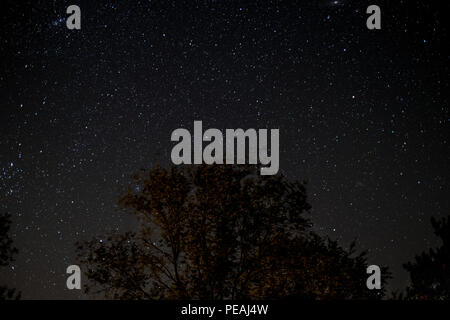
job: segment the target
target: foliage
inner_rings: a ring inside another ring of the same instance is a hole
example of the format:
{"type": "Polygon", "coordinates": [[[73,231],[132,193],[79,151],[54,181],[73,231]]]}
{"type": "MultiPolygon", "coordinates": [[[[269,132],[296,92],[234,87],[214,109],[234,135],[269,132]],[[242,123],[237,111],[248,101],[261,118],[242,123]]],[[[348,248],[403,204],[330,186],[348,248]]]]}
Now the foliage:
{"type": "MultiPolygon", "coordinates": [[[[12,242],[13,242],[9,235],[10,226],[11,222],[9,214],[0,215],[0,267],[3,267],[7,266],[14,260],[13,257],[18,251],[17,249],[13,247],[12,242]]],[[[10,289],[5,286],[0,286],[0,300],[11,299],[20,299],[20,293],[17,294],[15,289],[10,289]]]]}
{"type": "Polygon", "coordinates": [[[311,208],[307,201],[305,183],[287,181],[283,176],[260,176],[256,167],[246,166],[203,165],[199,166],[162,168],[158,167],[135,176],[137,186],[128,190],[119,200],[120,205],[131,210],[139,220],[140,227],[137,233],[116,234],[79,243],[77,249],[80,262],[84,265],[89,282],[85,286],[86,292],[93,294],[104,294],[109,299],[275,299],[288,298],[325,299],[378,298],[385,294],[383,290],[374,293],[366,288],[367,268],[365,253],[354,256],[354,243],[349,251],[339,247],[336,242],[322,238],[312,231],[310,222],[304,215],[311,208]]]}
{"type": "Polygon", "coordinates": [[[431,222],[435,233],[442,241],[442,245],[436,249],[432,249],[419,255],[415,256],[415,261],[404,264],[404,268],[410,273],[411,285],[407,288],[406,295],[406,299],[421,300],[450,300],[450,216],[437,220],[432,217],[431,222]]]}

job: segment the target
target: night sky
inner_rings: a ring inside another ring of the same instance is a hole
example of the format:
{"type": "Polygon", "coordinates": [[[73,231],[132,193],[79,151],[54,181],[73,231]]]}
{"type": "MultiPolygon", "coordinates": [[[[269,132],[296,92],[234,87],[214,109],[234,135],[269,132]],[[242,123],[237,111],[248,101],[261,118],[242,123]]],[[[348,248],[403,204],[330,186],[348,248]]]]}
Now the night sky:
{"type": "Polygon", "coordinates": [[[356,238],[359,250],[369,250],[369,263],[389,266],[395,278],[389,282],[393,289],[405,289],[409,275],[400,266],[424,250],[438,244],[429,222],[431,216],[442,217],[450,213],[449,180],[449,117],[448,94],[449,53],[446,47],[448,32],[444,24],[450,6],[430,1],[318,1],[266,1],[258,3],[235,1],[33,1],[28,5],[21,1],[2,1],[0,41],[0,122],[0,212],[10,212],[13,222],[11,233],[19,253],[13,264],[0,270],[0,283],[22,290],[22,298],[86,298],[81,292],[66,290],[66,267],[75,263],[75,242],[113,231],[132,230],[136,225],[135,219],[116,206],[117,199],[136,171],[159,164],[170,166],[171,132],[179,127],[193,130],[193,120],[202,120],[204,128],[280,128],[280,172],[291,179],[306,180],[315,230],[336,240],[344,247],[356,238]],[[67,30],[65,9],[73,3],[81,7],[81,30],[67,30]],[[372,3],[381,7],[381,30],[368,30],[366,9],[372,3]]]}

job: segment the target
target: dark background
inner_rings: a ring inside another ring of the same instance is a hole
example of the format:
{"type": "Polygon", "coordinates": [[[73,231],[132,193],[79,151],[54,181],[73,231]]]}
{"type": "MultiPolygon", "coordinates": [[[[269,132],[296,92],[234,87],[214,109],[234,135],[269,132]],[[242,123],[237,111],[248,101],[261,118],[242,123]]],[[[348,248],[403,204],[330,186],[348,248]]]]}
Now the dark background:
{"type": "Polygon", "coordinates": [[[13,216],[12,236],[20,252],[14,264],[0,271],[0,282],[22,291],[23,298],[82,298],[82,293],[65,289],[66,267],[75,263],[74,242],[108,232],[135,228],[134,219],[116,208],[117,197],[138,169],[170,164],[171,132],[180,126],[192,130],[194,120],[203,120],[203,128],[280,128],[280,172],[292,179],[308,180],[308,192],[316,230],[346,245],[356,237],[359,250],[369,250],[369,263],[389,266],[393,272],[392,289],[404,289],[408,279],[401,265],[426,248],[437,244],[428,219],[449,214],[449,134],[447,29],[444,24],[449,7],[444,1],[295,1],[240,2],[236,1],[34,1],[30,2],[2,1],[0,41],[0,122],[0,210],[13,216]],[[81,30],[68,30],[65,25],[66,9],[72,3],[81,7],[81,30]],[[366,9],[371,3],[381,6],[382,30],[368,30],[366,9]]]}

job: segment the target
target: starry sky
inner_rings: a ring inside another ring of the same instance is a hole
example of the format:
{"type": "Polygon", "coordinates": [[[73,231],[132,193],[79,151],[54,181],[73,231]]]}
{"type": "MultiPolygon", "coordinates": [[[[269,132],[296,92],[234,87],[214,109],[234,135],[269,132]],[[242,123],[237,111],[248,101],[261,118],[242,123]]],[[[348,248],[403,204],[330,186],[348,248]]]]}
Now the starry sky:
{"type": "Polygon", "coordinates": [[[429,222],[430,216],[441,217],[449,214],[449,118],[448,93],[449,53],[445,47],[448,31],[444,24],[449,4],[432,1],[361,1],[339,0],[246,2],[242,1],[2,1],[0,41],[0,131],[0,211],[11,213],[13,222],[11,233],[19,253],[15,262],[0,271],[0,283],[22,290],[22,298],[67,299],[86,297],[79,291],[70,291],[65,288],[66,266],[76,263],[73,243],[113,231],[133,230],[137,223],[116,206],[116,200],[135,172],[159,164],[170,166],[171,132],[177,128],[193,129],[193,120],[202,120],[204,128],[280,128],[280,172],[291,179],[307,180],[309,198],[313,208],[310,215],[318,232],[338,240],[344,246],[356,238],[359,250],[368,250],[370,263],[389,266],[394,276],[389,285],[394,289],[404,289],[408,278],[401,265],[425,249],[438,244],[429,222]],[[81,7],[81,30],[68,30],[65,23],[67,7],[73,3],[81,7]],[[368,30],[366,9],[372,3],[381,7],[382,30],[368,30]]]}

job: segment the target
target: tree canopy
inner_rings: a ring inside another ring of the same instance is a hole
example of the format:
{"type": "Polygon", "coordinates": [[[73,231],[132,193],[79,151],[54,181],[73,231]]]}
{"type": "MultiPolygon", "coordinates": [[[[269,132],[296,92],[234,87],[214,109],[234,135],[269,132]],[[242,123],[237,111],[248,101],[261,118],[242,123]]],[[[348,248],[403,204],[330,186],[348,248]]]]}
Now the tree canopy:
{"type": "Polygon", "coordinates": [[[307,200],[305,182],[289,181],[281,175],[260,176],[255,166],[204,165],[200,166],[157,167],[149,171],[143,171],[134,177],[136,184],[120,197],[119,203],[139,219],[139,231],[113,234],[77,244],[78,259],[82,264],[88,279],[85,289],[90,294],[119,299],[275,299],[290,298],[321,299],[352,299],[381,298],[385,290],[368,290],[366,286],[366,275],[367,262],[365,253],[356,254],[354,242],[349,249],[342,248],[334,241],[321,237],[312,230],[312,225],[305,215],[311,208],[307,200]]]}
{"type": "Polygon", "coordinates": [[[450,300],[450,215],[439,220],[432,218],[431,221],[435,234],[442,240],[442,245],[435,249],[431,248],[426,252],[416,255],[414,261],[404,264],[404,267],[410,274],[411,285],[406,289],[406,298],[417,300],[450,300]]]}
{"type": "MultiPolygon", "coordinates": [[[[2,214],[0,217],[0,267],[6,267],[14,260],[14,256],[18,251],[13,245],[13,241],[9,235],[10,227],[11,222],[9,214],[2,214]]],[[[12,289],[5,286],[0,286],[0,300],[9,299],[16,299],[20,298],[20,293],[18,294],[15,289],[12,289]]]]}

